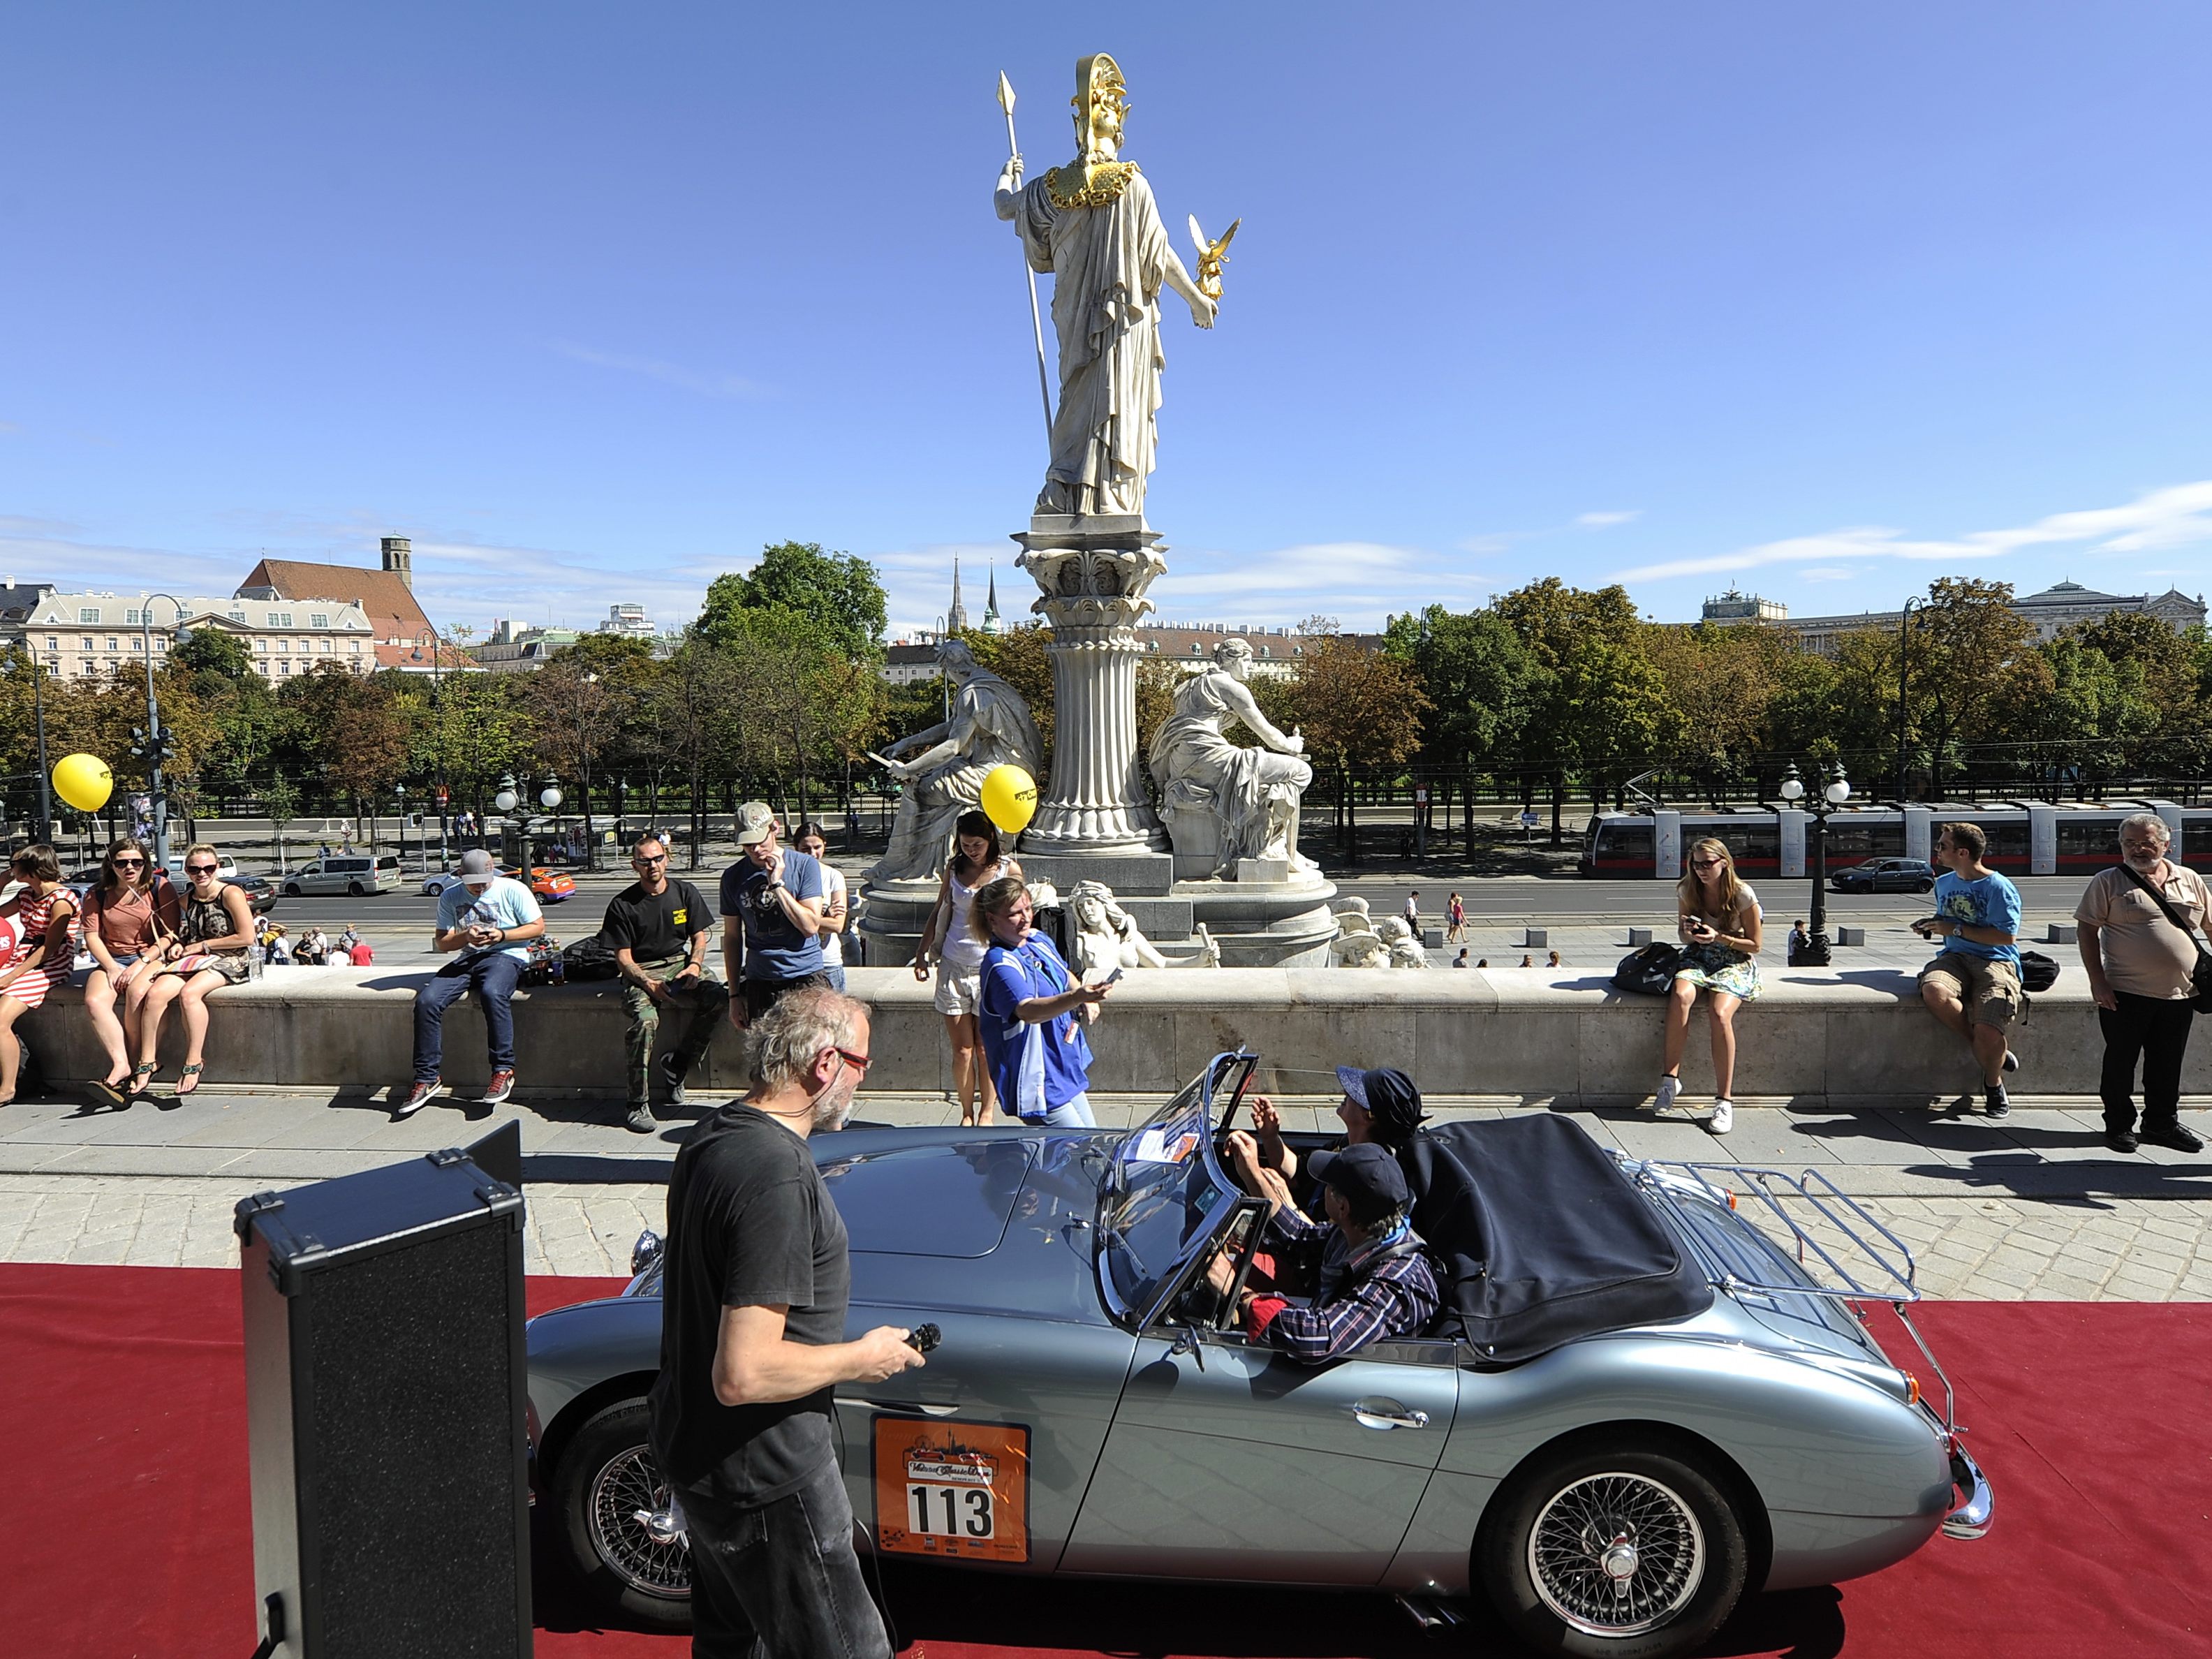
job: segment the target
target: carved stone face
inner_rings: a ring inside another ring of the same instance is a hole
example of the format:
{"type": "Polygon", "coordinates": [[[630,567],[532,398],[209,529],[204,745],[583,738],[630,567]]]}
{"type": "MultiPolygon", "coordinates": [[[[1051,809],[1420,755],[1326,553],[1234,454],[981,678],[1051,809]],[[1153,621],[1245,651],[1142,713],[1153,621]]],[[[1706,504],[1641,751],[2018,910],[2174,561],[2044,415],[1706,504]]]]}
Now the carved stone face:
{"type": "Polygon", "coordinates": [[[1218,669],[1241,683],[1249,682],[1253,671],[1253,655],[1250,647],[1242,641],[1231,641],[1216,648],[1215,660],[1218,669]]]}

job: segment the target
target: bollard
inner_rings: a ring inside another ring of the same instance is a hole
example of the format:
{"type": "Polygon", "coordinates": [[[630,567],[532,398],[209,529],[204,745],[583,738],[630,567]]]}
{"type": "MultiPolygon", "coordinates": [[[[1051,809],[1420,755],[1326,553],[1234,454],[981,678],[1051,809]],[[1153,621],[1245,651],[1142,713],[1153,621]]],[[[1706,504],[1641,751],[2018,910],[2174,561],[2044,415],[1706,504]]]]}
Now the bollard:
{"type": "Polygon", "coordinates": [[[1627,942],[1632,948],[1648,945],[1654,942],[1654,930],[1647,927],[1630,927],[1627,942]]]}
{"type": "Polygon", "coordinates": [[[2062,944],[2075,943],[2078,939],[2078,929],[2076,924],[2069,922],[2051,922],[2046,927],[2045,942],[2062,944]]]}
{"type": "Polygon", "coordinates": [[[1548,930],[1544,928],[1528,927],[1524,929],[1523,949],[1543,948],[1548,946],[1548,930]]]}
{"type": "Polygon", "coordinates": [[[1864,927],[1842,926],[1836,930],[1836,944],[1840,946],[1864,946],[1866,935],[1864,927]]]}

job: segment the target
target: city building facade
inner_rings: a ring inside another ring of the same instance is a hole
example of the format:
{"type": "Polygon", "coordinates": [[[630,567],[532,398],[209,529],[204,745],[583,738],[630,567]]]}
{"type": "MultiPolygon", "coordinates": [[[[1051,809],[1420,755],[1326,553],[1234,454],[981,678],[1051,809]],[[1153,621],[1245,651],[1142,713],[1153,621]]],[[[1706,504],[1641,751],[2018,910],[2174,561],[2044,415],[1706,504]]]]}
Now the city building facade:
{"type": "Polygon", "coordinates": [[[411,542],[405,537],[382,538],[380,568],[286,560],[262,559],[235,592],[243,600],[292,601],[295,611],[312,599],[325,596],[357,606],[368,620],[374,666],[430,675],[434,655],[440,672],[466,666],[466,657],[455,660],[459,647],[436,639],[436,631],[411,591],[411,542]]]}
{"type": "MultiPolygon", "coordinates": [[[[2205,623],[2208,608],[2202,594],[2193,599],[2172,586],[2162,594],[2114,595],[2068,580],[2038,592],[2014,598],[2009,609],[2033,625],[2038,642],[2053,639],[2069,627],[2100,619],[2116,611],[2148,613],[2178,631],[2205,623]]],[[[1904,614],[1899,610],[1791,618],[1784,603],[1732,590],[1704,601],[1702,621],[1725,623],[1751,623],[1789,630],[1814,653],[1832,657],[1843,635],[1863,631],[1895,632],[1904,614]]]]}
{"type": "Polygon", "coordinates": [[[255,672],[273,682],[295,678],[326,663],[363,675],[377,666],[371,621],[356,604],[329,599],[280,601],[185,596],[180,607],[166,598],[97,592],[72,593],[50,590],[21,612],[0,615],[0,638],[30,653],[56,678],[105,678],[126,672],[143,672],[149,644],[157,667],[173,648],[179,632],[208,629],[232,635],[246,647],[255,672]]]}

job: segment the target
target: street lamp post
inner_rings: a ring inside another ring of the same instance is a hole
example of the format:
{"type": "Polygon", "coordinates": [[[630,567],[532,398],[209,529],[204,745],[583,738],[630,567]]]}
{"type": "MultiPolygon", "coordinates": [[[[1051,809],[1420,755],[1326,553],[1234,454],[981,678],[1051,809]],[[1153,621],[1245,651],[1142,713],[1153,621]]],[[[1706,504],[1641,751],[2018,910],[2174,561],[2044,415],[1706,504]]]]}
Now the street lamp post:
{"type": "Polygon", "coordinates": [[[1900,645],[1898,744],[1897,799],[1901,808],[1906,798],[1906,766],[1908,715],[1907,692],[1909,628],[1913,611],[1925,607],[1927,600],[1917,596],[1905,600],[1900,614],[1900,645]]]}
{"type": "Polygon", "coordinates": [[[1827,817],[1842,807],[1850,798],[1850,787],[1840,759],[1831,767],[1824,763],[1818,770],[1818,792],[1808,799],[1805,786],[1795,762],[1790,764],[1779,789],[1782,798],[1795,807],[1801,800],[1812,817],[1812,885],[1808,944],[1798,959],[1802,965],[1830,966],[1831,945],[1825,928],[1825,898],[1827,875],[1825,825],[1827,817]]]}
{"type": "Polygon", "coordinates": [[[51,782],[43,707],[42,686],[44,669],[33,650],[30,655],[34,691],[34,707],[39,774],[39,796],[40,820],[31,839],[33,842],[45,842],[52,830],[52,811],[51,782]]]}
{"type": "Polygon", "coordinates": [[[154,652],[151,634],[151,599],[167,599],[177,611],[175,630],[180,643],[183,636],[182,625],[186,611],[181,601],[166,592],[144,596],[141,609],[142,645],[144,659],[148,720],[143,738],[143,754],[148,762],[155,841],[153,854],[156,870],[167,870],[168,854],[166,796],[162,763],[171,754],[167,735],[161,724],[154,670],[154,652]]]}
{"type": "Polygon", "coordinates": [[[563,800],[562,793],[559,787],[557,775],[549,772],[545,787],[539,792],[538,799],[542,807],[555,816],[556,841],[565,838],[558,810],[563,800]]]}
{"type": "MultiPolygon", "coordinates": [[[[400,868],[404,874],[405,853],[405,840],[407,830],[405,800],[407,792],[404,783],[396,783],[393,787],[399,845],[400,868]]],[[[422,872],[427,876],[427,866],[422,872]]]]}
{"type": "MultiPolygon", "coordinates": [[[[421,661],[422,642],[427,639],[430,646],[430,665],[433,681],[432,708],[439,714],[436,742],[437,779],[435,791],[439,821],[441,866],[450,867],[450,849],[448,841],[448,786],[444,755],[442,718],[441,704],[441,679],[438,653],[441,641],[434,629],[424,629],[414,637],[412,659],[421,661]]],[[[427,863],[427,846],[424,854],[427,863]]]]}

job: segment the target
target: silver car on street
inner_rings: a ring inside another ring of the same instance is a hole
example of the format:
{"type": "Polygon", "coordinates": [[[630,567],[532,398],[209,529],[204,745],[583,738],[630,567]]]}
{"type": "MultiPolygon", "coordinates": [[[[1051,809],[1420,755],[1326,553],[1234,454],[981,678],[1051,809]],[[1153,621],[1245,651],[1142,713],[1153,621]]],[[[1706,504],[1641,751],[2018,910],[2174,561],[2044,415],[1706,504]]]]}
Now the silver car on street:
{"type": "MultiPolygon", "coordinates": [[[[1225,1249],[1243,1278],[1269,1237],[1263,1209],[1226,1174],[1220,1150],[1258,1060],[1228,1053],[1133,1131],[860,1129],[811,1143],[852,1237],[851,1327],[937,1325],[943,1338],[925,1367],[836,1395],[842,1468],[866,1548],[957,1571],[1295,1584],[1395,1593],[1425,1619],[1477,1595],[1543,1651],[1648,1658],[1695,1648],[1748,1592],[1833,1583],[1892,1565],[1937,1534],[1976,1539],[1990,1526],[1993,1497],[1953,1422],[1950,1386],[1911,1324],[1912,1264],[1903,1246],[1816,1174],[1643,1163],[1601,1148],[1569,1119],[1543,1114],[1438,1127],[1407,1151],[1416,1225],[1442,1267],[1446,1307],[1430,1329],[1313,1366],[1248,1340],[1204,1271],[1225,1249]],[[1866,1320],[1886,1304],[1924,1359],[1931,1397],[1874,1341],[1866,1320]]],[[[528,1326],[533,1486],[568,1569],[612,1611],[672,1626],[689,1617],[683,1521],[647,1451],[646,1395],[658,1367],[659,1241],[646,1234],[623,1295],[544,1313],[528,1326]]]]}

